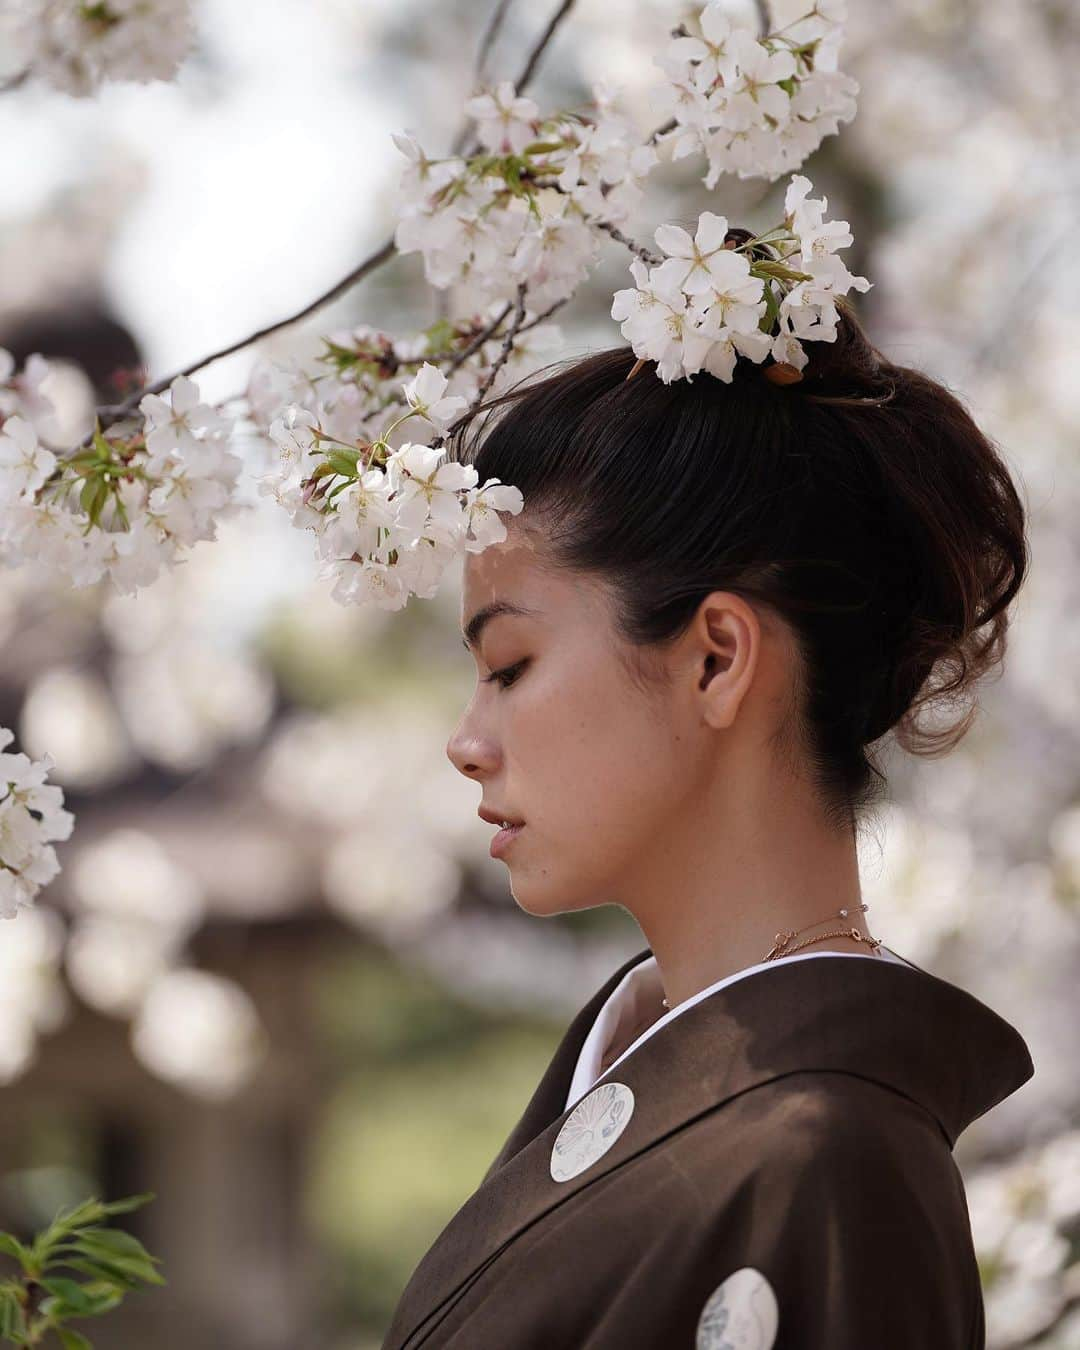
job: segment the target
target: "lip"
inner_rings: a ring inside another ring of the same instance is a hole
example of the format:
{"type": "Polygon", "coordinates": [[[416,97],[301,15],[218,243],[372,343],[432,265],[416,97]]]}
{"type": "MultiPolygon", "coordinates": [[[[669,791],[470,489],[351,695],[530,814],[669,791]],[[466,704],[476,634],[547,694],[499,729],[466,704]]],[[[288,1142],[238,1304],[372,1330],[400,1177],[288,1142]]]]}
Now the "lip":
{"type": "Polygon", "coordinates": [[[513,827],[500,829],[492,839],[489,850],[490,854],[493,858],[500,858],[525,827],[524,822],[513,827]]]}
{"type": "Polygon", "coordinates": [[[510,815],[504,811],[498,811],[483,804],[481,804],[477,812],[478,816],[489,824],[501,825],[504,820],[508,820],[513,824],[523,824],[523,821],[514,821],[510,815]]]}

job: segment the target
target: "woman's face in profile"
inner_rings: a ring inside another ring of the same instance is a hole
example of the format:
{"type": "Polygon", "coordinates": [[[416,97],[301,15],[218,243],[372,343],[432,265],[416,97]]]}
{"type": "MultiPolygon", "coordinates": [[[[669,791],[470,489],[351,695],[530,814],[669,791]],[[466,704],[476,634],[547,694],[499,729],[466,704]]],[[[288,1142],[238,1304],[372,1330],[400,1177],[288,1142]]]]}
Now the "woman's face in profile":
{"type": "Polygon", "coordinates": [[[619,655],[606,592],[595,579],[546,571],[535,537],[512,522],[507,540],[464,558],[463,632],[492,604],[514,605],[528,614],[494,613],[474,637],[477,685],[447,745],[447,754],[458,770],[478,783],[477,805],[523,824],[502,855],[516,902],[529,913],[551,914],[621,901],[626,881],[638,875],[646,859],[655,863],[678,831],[666,829],[686,807],[695,775],[692,701],[660,689],[651,697],[632,680],[619,655]]]}

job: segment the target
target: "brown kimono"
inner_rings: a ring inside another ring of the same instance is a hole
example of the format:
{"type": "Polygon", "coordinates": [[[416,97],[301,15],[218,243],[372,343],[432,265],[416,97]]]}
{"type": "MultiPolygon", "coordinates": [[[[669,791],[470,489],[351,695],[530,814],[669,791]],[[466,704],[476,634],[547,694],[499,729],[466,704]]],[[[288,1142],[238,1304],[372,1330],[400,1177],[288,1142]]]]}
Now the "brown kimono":
{"type": "Polygon", "coordinates": [[[652,954],[645,948],[616,971],[574,1018],[522,1116],[476,1190],[452,1218],[413,1273],[396,1310],[382,1350],[855,1350],[984,1350],[984,1306],[962,1180],[951,1149],[968,1124],[1018,1089],[1035,1070],[1019,1031],[970,993],[909,963],[843,959],[781,962],[720,988],[656,1031],[566,1111],[570,1075],[596,1014],[627,970],[652,954]]]}

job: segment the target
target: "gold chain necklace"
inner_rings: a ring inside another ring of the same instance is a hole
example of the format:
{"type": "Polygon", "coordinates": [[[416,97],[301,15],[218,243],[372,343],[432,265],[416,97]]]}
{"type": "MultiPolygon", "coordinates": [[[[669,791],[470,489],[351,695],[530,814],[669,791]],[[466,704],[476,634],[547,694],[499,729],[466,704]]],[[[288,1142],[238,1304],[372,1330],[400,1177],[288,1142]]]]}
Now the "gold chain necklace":
{"type": "MultiPolygon", "coordinates": [[[[875,954],[882,945],[880,941],[870,936],[862,934],[854,927],[844,928],[821,934],[792,945],[792,940],[814,924],[811,923],[798,930],[787,930],[776,933],[773,947],[761,960],[768,961],[789,955],[808,945],[832,937],[842,936],[867,943],[875,954]]],[[[850,911],[846,906],[837,911],[837,917],[846,918],[850,911]]],[[[864,912],[869,908],[864,902],[859,905],[860,912],[864,912]]],[[[661,999],[664,1008],[670,1009],[670,1005],[666,999],[661,999]]],[[[818,923],[828,921],[824,919],[813,922],[818,923]]]]}

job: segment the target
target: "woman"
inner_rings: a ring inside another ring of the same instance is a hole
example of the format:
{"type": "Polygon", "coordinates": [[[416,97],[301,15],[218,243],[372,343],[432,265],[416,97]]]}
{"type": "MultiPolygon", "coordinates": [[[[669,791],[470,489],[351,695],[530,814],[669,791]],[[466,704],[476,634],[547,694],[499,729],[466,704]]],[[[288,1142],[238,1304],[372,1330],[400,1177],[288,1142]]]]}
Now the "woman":
{"type": "Polygon", "coordinates": [[[920,373],[891,364],[870,345],[845,305],[836,343],[816,343],[805,381],[781,388],[748,363],[729,385],[706,375],[665,385],[626,348],[599,353],[500,397],[481,437],[469,430],[456,448],[480,473],[520,487],[527,505],[502,542],[466,559],[463,632],[482,678],[447,747],[453,763],[482,789],[481,816],[509,824],[493,841],[520,907],[539,917],[615,903],[632,914],[649,944],[613,974],[573,1019],[524,1113],[481,1183],[421,1261],[397,1307],[384,1349],[661,1350],[973,1350],[984,1345],[983,1306],[964,1192],[952,1150],[960,1131],[1027,1081],[1034,1069],[1021,1034],[974,996],[908,962],[871,935],[860,894],[855,835],[886,785],[875,753],[887,732],[914,753],[942,753],[968,730],[975,705],[930,729],[919,724],[922,710],[955,710],[1004,655],[1008,608],[1027,570],[1024,511],[1004,463],[952,394],[920,373]]]}

